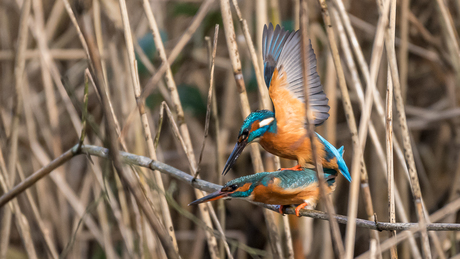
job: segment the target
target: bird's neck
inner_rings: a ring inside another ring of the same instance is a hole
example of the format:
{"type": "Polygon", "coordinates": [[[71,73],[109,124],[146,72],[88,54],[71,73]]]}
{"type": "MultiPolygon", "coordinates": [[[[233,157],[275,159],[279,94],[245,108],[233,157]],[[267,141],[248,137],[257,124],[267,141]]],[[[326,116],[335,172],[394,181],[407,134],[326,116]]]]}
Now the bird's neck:
{"type": "Polygon", "coordinates": [[[277,121],[275,117],[274,120],[270,125],[267,131],[268,132],[276,134],[277,132],[278,127],[277,126],[277,121]]]}

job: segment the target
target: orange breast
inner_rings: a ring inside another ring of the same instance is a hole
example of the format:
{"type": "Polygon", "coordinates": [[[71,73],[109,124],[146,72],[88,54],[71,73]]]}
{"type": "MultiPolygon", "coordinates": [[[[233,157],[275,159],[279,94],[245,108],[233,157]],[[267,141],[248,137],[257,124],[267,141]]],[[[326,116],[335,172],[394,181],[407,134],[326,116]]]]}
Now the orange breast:
{"type": "MultiPolygon", "coordinates": [[[[272,133],[265,133],[262,137],[259,142],[265,150],[280,157],[293,160],[297,160],[302,167],[313,163],[310,138],[307,135],[306,129],[302,134],[300,134],[286,130],[287,124],[286,127],[278,127],[278,131],[276,134],[272,133]]],[[[324,158],[325,154],[324,145],[316,138],[315,143],[316,151],[321,159],[323,167],[334,169],[338,169],[336,159],[328,161],[324,158]]]]}
{"type": "MultiPolygon", "coordinates": [[[[320,195],[318,184],[314,183],[308,186],[300,188],[292,189],[284,189],[279,187],[279,183],[280,179],[275,178],[273,182],[269,183],[267,187],[263,185],[256,186],[251,196],[254,201],[268,204],[281,205],[285,205],[300,204],[306,201],[312,206],[315,207],[320,195]]],[[[329,186],[325,184],[326,190],[325,188],[327,196],[334,191],[336,185],[329,186]]]]}
{"type": "Polygon", "coordinates": [[[318,187],[316,183],[311,185],[304,188],[292,189],[286,190],[279,187],[276,181],[280,180],[275,178],[275,182],[271,183],[266,186],[260,185],[255,188],[252,196],[254,201],[268,204],[281,205],[301,204],[306,200],[317,200],[319,196],[319,191],[318,187]]]}

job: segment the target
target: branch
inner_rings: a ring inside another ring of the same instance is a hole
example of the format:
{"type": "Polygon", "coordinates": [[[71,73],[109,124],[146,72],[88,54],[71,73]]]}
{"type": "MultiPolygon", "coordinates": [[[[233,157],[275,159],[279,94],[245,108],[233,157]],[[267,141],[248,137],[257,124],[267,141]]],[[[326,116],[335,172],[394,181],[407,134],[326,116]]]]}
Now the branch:
{"type": "MultiPolygon", "coordinates": [[[[77,145],[72,148],[46,166],[35,172],[8,192],[0,197],[0,208],[2,207],[18,195],[68,160],[77,155],[84,154],[109,159],[109,150],[100,146],[85,145],[81,146],[81,150],[77,153],[77,145]]],[[[153,160],[147,157],[137,155],[125,152],[120,152],[120,157],[123,163],[134,165],[160,171],[162,173],[166,174],[189,184],[193,187],[208,192],[213,192],[222,188],[222,186],[199,179],[193,180],[193,176],[173,167],[158,161],[153,160]]],[[[418,223],[397,223],[377,222],[361,219],[356,219],[356,226],[358,227],[382,231],[391,231],[420,230],[418,223]]],[[[433,223],[425,225],[428,231],[460,231],[460,224],[448,223],[433,223]]],[[[328,220],[329,216],[323,212],[315,210],[306,210],[304,209],[300,211],[300,215],[312,218],[324,220],[328,220]]],[[[339,224],[348,224],[348,218],[342,215],[333,215],[339,224]]],[[[255,202],[250,202],[260,206],[278,212],[278,206],[259,203],[255,202]]],[[[295,215],[295,208],[287,208],[284,213],[295,215]]]]}

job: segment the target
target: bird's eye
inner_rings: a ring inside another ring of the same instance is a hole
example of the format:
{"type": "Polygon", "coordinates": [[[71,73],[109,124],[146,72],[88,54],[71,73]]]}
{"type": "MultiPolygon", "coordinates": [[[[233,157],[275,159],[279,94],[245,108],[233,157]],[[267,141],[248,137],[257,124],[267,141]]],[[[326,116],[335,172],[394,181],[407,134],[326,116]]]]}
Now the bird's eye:
{"type": "Polygon", "coordinates": [[[220,191],[225,192],[231,192],[236,190],[237,188],[238,190],[238,185],[236,184],[235,184],[222,188],[222,190],[220,191]]]}
{"type": "Polygon", "coordinates": [[[243,131],[239,137],[239,140],[240,142],[246,140],[247,136],[248,138],[249,131],[250,130],[247,129],[243,130],[243,131]]]}

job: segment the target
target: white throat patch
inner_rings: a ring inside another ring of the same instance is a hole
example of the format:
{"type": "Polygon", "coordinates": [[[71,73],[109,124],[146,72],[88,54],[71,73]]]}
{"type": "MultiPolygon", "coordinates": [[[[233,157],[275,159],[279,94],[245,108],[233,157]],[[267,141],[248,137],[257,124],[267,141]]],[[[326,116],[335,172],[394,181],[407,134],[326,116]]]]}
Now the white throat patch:
{"type": "Polygon", "coordinates": [[[262,120],[259,124],[259,127],[263,127],[268,125],[274,121],[274,118],[272,117],[262,120]]]}

